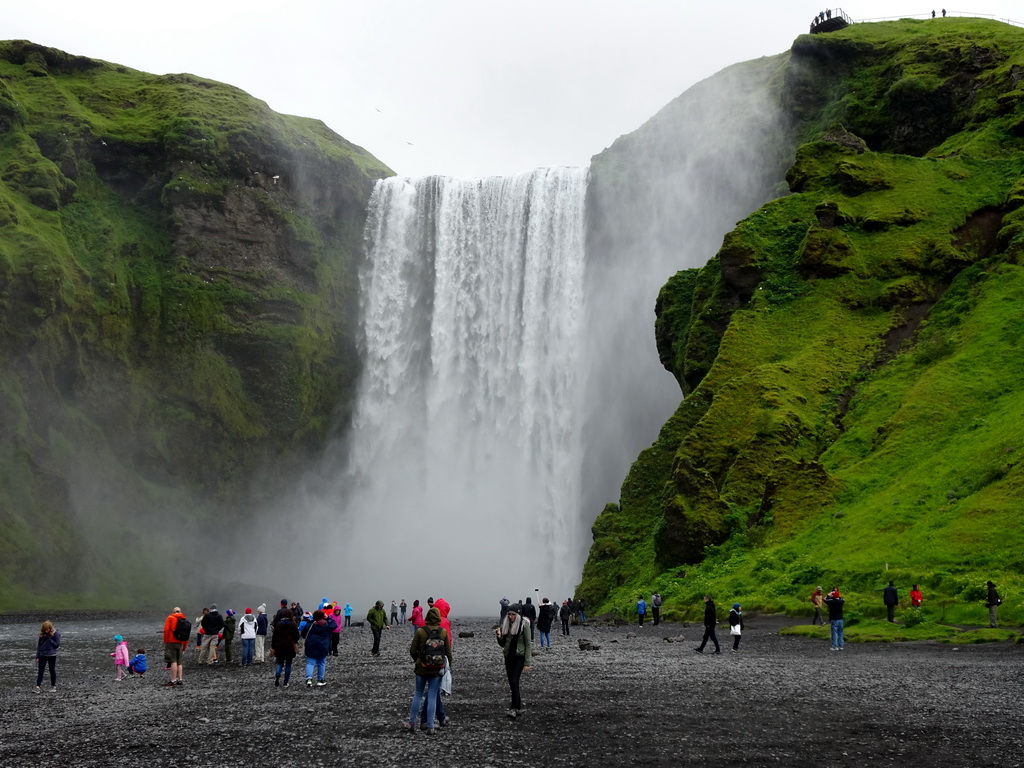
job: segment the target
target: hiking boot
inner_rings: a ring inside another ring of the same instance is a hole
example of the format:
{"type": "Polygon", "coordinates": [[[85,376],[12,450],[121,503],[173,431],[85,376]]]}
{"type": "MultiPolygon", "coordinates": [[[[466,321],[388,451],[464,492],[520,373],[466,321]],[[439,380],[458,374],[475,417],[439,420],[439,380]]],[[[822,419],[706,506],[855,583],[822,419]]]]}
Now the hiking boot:
{"type": "Polygon", "coordinates": [[[316,682],[317,687],[322,687],[326,685],[326,681],[324,680],[320,680],[316,682]]]}
{"type": "Polygon", "coordinates": [[[311,678],[307,678],[306,681],[306,686],[308,687],[312,687],[313,685],[313,681],[311,678]]]}
{"type": "Polygon", "coordinates": [[[436,735],[436,729],[432,728],[426,730],[426,735],[428,736],[432,736],[436,735]]]}
{"type": "Polygon", "coordinates": [[[513,709],[509,709],[507,712],[507,716],[512,719],[516,719],[518,715],[517,711],[513,709]]]}
{"type": "Polygon", "coordinates": [[[167,682],[163,684],[163,687],[171,687],[175,685],[175,681],[172,680],[167,682]]]}
{"type": "Polygon", "coordinates": [[[183,681],[180,679],[178,679],[174,681],[174,684],[177,686],[183,686],[183,681]]]}
{"type": "Polygon", "coordinates": [[[693,650],[698,653],[704,654],[702,653],[704,652],[702,648],[694,648],[693,650]]]}
{"type": "Polygon", "coordinates": [[[276,675],[275,678],[275,687],[279,687],[280,685],[280,675],[276,675]]]}
{"type": "Polygon", "coordinates": [[[34,691],[36,693],[41,693],[41,687],[39,686],[35,686],[34,691]]]}

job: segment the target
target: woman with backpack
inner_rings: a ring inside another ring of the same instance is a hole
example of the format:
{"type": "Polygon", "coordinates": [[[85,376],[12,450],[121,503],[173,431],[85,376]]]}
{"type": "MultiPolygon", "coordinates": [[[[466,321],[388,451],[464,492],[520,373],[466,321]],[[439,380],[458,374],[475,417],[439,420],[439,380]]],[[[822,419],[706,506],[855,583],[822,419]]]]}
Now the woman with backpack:
{"type": "Polygon", "coordinates": [[[437,607],[431,607],[426,615],[424,626],[416,628],[409,651],[414,663],[416,682],[407,722],[403,726],[403,730],[412,731],[424,696],[426,696],[427,708],[426,733],[433,736],[436,732],[435,725],[436,703],[438,696],[446,658],[450,666],[453,659],[451,637],[445,628],[441,626],[441,614],[437,607]]]}
{"type": "Polygon", "coordinates": [[[529,670],[532,660],[532,642],[528,632],[524,632],[525,624],[519,604],[512,604],[496,632],[496,640],[503,650],[506,671],[511,691],[511,705],[507,713],[508,717],[516,719],[523,708],[520,692],[520,679],[523,672],[529,670]]]}
{"type": "Polygon", "coordinates": [[[316,686],[326,686],[325,675],[326,661],[330,648],[330,640],[332,632],[336,625],[333,618],[325,616],[324,611],[318,610],[313,613],[310,621],[300,630],[300,634],[305,640],[304,651],[306,658],[306,687],[313,687],[313,673],[315,668],[317,676],[316,686]]]}

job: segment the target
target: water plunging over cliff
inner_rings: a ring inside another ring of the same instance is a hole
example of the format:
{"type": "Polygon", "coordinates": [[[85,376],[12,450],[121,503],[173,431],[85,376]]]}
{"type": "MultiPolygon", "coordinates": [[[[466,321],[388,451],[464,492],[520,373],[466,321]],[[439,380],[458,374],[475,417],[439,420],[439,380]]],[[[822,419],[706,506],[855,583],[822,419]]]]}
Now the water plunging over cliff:
{"type": "Polygon", "coordinates": [[[583,521],[579,511],[580,463],[579,351],[583,311],[583,224],[587,169],[558,167],[501,179],[461,180],[438,177],[381,180],[371,199],[366,233],[368,258],[360,277],[365,367],[353,422],[346,540],[352,554],[371,551],[409,561],[394,578],[383,569],[373,572],[372,582],[389,588],[381,598],[408,593],[413,587],[491,604],[504,594],[520,598],[537,587],[554,596],[569,594],[578,579],[583,521]],[[430,560],[429,576],[413,576],[420,560],[430,560]]]}

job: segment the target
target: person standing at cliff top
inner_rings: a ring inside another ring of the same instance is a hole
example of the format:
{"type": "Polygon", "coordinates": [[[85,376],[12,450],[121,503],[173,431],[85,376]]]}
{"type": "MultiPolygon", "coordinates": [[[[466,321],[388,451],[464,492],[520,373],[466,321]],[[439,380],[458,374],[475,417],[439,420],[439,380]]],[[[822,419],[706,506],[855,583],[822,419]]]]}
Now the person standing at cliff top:
{"type": "Polygon", "coordinates": [[[891,579],[883,591],[883,601],[887,610],[887,620],[892,623],[895,618],[895,610],[899,601],[898,592],[891,579]]]}
{"type": "Polygon", "coordinates": [[[638,616],[638,623],[639,627],[643,628],[647,606],[646,602],[641,594],[636,603],[636,608],[638,616]]]}
{"type": "Polygon", "coordinates": [[[41,625],[37,645],[36,659],[38,667],[35,692],[40,693],[45,670],[48,666],[51,685],[51,691],[55,692],[57,688],[56,662],[61,640],[60,632],[56,630],[52,622],[46,620],[41,625]]]}
{"type": "Polygon", "coordinates": [[[703,625],[704,623],[704,635],[700,646],[694,650],[699,653],[703,653],[706,645],[709,639],[715,644],[715,654],[720,654],[720,648],[716,633],[716,627],[717,621],[715,605],[710,595],[705,595],[703,599],[705,603],[703,625]]]}
{"type": "Polygon", "coordinates": [[[990,579],[987,583],[987,598],[986,605],[989,611],[989,625],[992,629],[997,626],[997,610],[1002,601],[997,591],[996,586],[990,579]]]}
{"type": "Polygon", "coordinates": [[[843,609],[845,601],[841,596],[838,588],[836,587],[825,597],[824,601],[828,609],[831,633],[831,651],[842,651],[844,647],[844,628],[843,609]]]}

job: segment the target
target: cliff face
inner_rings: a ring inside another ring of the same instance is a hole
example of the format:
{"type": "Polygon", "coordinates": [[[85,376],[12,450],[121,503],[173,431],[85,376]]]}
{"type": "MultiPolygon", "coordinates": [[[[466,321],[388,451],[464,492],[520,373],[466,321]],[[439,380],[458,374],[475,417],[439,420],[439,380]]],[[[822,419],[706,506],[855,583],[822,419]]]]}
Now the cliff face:
{"type": "Polygon", "coordinates": [[[663,361],[689,395],[625,478],[619,504],[609,505],[594,525],[594,542],[579,591],[588,601],[625,612],[639,593],[660,590],[680,613],[709,591],[756,609],[799,611],[813,586],[840,584],[871,613],[886,579],[921,583],[948,619],[981,620],[980,589],[986,579],[1018,585],[1021,562],[1022,434],[1013,415],[1024,403],[1017,327],[1022,319],[1021,216],[1023,30],[988,21],[943,19],[853,26],[835,34],[797,38],[776,90],[801,145],[786,178],[791,193],[760,208],[727,235],[715,259],[670,279],[659,297],[657,335],[663,361]]]}
{"type": "Polygon", "coordinates": [[[324,441],[335,410],[345,411],[357,366],[353,337],[357,309],[355,276],[366,204],[375,180],[391,173],[385,166],[317,121],[281,115],[236,89],[186,74],[158,77],[21,41],[0,43],[0,408],[0,579],[5,588],[0,610],[46,594],[50,603],[136,604],[163,598],[165,565],[180,578],[190,564],[210,555],[204,548],[245,521],[239,503],[256,473],[266,488],[324,441]]]}

